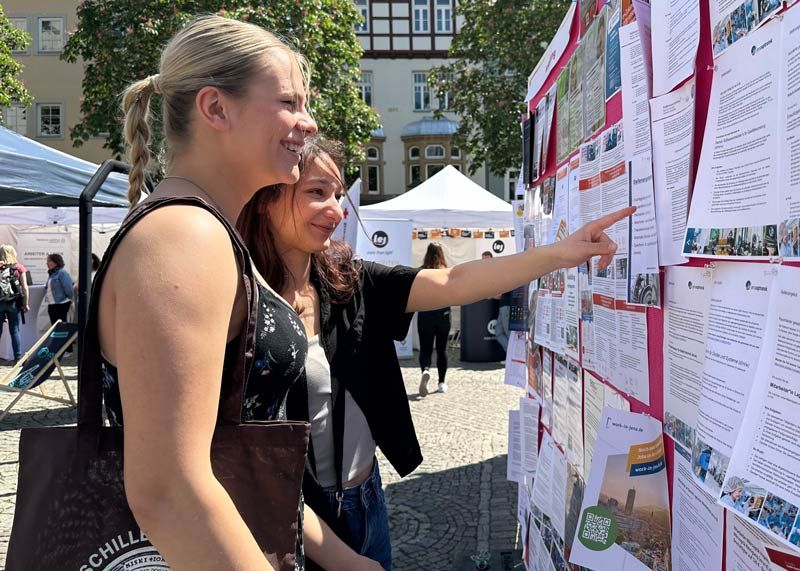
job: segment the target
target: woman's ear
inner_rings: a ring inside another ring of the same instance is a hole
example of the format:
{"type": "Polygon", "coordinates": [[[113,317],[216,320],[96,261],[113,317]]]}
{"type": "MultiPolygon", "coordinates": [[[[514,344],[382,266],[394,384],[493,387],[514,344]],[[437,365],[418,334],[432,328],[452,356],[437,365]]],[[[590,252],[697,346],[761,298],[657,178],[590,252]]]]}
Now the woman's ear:
{"type": "Polygon", "coordinates": [[[231,99],[227,97],[219,88],[211,86],[205,86],[199,90],[195,98],[195,107],[200,121],[212,129],[218,131],[222,131],[227,130],[230,126],[231,109],[228,108],[232,103],[231,99]]]}

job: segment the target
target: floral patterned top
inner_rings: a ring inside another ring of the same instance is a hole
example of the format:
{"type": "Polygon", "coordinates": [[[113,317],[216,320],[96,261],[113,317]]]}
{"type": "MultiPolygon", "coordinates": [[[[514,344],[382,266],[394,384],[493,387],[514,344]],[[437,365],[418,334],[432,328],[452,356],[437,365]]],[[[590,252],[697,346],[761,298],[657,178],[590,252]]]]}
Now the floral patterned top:
{"type": "MultiPolygon", "coordinates": [[[[306,333],[298,315],[288,303],[270,288],[258,282],[259,300],[256,336],[253,364],[246,383],[242,411],[242,422],[257,421],[286,420],[286,398],[290,388],[304,373],[308,344],[306,333]]],[[[103,394],[107,418],[112,426],[121,426],[123,421],[117,369],[103,358],[103,394]]],[[[304,570],[304,552],[302,542],[302,504],[298,514],[298,538],[295,570],[300,571],[304,570]]],[[[225,361],[227,365],[229,357],[236,357],[237,343],[232,341],[226,349],[225,361]]],[[[225,379],[228,366],[222,371],[225,379]]]]}

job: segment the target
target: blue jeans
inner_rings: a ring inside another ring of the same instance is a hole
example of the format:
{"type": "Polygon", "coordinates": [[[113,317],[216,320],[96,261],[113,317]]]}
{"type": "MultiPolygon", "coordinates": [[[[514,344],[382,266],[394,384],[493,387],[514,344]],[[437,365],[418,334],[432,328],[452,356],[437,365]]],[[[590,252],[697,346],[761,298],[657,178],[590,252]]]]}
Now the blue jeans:
{"type": "Polygon", "coordinates": [[[338,503],[335,491],[317,490],[313,499],[306,494],[306,501],[318,515],[335,530],[344,525],[349,531],[350,538],[344,538],[352,549],[364,556],[379,562],[385,570],[391,571],[391,545],[389,531],[388,516],[377,459],[375,459],[371,475],[358,486],[344,489],[340,521],[330,521],[330,518],[336,518],[338,503]],[[325,505],[318,505],[321,501],[325,505]]]}
{"type": "Polygon", "coordinates": [[[11,342],[14,356],[14,360],[19,360],[22,355],[20,347],[19,318],[19,310],[14,302],[0,302],[0,336],[2,336],[3,328],[3,321],[7,318],[9,331],[11,336],[11,342]]]}

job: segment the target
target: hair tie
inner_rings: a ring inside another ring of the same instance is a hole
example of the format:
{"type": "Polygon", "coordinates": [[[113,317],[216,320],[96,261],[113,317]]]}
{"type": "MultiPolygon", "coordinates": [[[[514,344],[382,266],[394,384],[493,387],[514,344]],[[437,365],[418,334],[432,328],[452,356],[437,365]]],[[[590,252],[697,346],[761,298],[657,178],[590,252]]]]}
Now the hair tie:
{"type": "Polygon", "coordinates": [[[156,74],[150,75],[147,79],[150,83],[153,89],[154,93],[161,93],[159,84],[160,80],[160,74],[156,74]]]}

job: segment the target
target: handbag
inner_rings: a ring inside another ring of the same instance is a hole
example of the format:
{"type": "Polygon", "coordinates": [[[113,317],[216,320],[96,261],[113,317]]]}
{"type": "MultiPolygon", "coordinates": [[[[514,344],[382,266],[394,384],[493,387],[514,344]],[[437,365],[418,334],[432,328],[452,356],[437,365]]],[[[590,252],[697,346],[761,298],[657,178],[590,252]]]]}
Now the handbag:
{"type": "Polygon", "coordinates": [[[132,211],[115,237],[95,278],[78,383],[78,423],[75,427],[22,428],[16,506],[5,571],[162,571],[170,567],[138,526],[126,500],[123,477],[123,428],[102,425],[102,362],[97,332],[99,295],[108,263],[121,239],[135,222],[152,210],[166,204],[192,204],[209,210],[223,223],[231,237],[247,295],[248,317],[245,331],[239,337],[235,362],[222,384],[217,425],[212,441],[211,458],[214,475],[226,490],[269,562],[278,571],[294,570],[298,509],[309,434],[309,423],[276,421],[241,424],[241,415],[246,371],[250,370],[255,340],[255,326],[258,307],[255,280],[247,252],[237,233],[217,210],[198,198],[170,197],[146,202],[132,211]]]}

